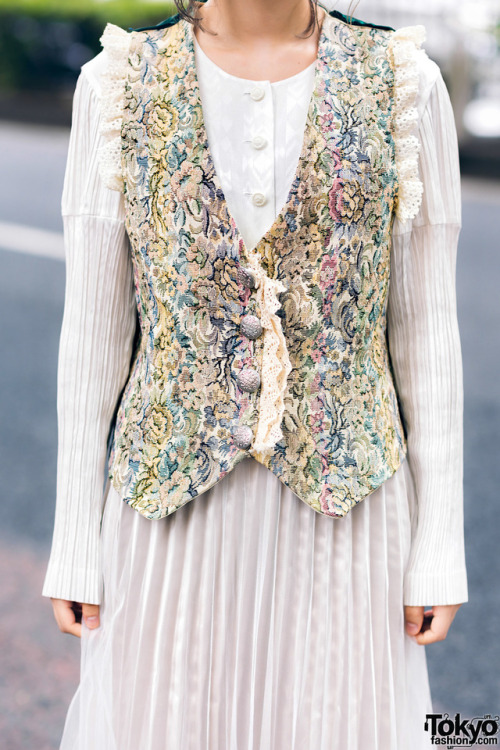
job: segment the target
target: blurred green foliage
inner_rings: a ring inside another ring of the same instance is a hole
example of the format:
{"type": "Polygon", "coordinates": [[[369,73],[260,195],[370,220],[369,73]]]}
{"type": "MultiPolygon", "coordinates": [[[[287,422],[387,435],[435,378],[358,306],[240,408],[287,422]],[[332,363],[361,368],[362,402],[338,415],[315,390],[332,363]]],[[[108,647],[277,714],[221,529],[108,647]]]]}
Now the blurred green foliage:
{"type": "Polygon", "coordinates": [[[156,24],[176,12],[174,3],[155,0],[15,0],[0,0],[0,93],[26,91],[48,92],[69,91],[73,88],[82,65],[101,50],[99,39],[106,23],[111,22],[126,28],[156,24]]]}
{"type": "Polygon", "coordinates": [[[70,19],[93,18],[98,19],[101,23],[109,21],[119,25],[134,26],[142,24],[146,25],[152,22],[156,23],[175,12],[173,2],[163,2],[156,0],[15,0],[0,0],[0,16],[6,13],[23,14],[40,17],[46,17],[70,19]]]}

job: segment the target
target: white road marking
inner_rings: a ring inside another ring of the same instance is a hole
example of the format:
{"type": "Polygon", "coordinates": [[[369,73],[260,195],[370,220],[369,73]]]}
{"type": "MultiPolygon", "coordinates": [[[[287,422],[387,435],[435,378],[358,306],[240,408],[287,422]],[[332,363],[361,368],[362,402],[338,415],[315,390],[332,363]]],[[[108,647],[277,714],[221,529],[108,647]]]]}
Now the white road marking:
{"type": "Polygon", "coordinates": [[[59,233],[18,224],[4,222],[0,222],[0,248],[11,251],[15,251],[64,261],[65,257],[63,233],[59,233]]]}

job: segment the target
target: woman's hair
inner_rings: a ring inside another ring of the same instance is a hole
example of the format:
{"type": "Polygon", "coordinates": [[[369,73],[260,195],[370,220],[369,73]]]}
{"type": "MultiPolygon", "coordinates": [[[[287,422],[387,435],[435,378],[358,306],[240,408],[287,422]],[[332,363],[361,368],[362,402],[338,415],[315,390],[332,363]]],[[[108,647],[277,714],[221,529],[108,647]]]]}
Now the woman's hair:
{"type": "MultiPolygon", "coordinates": [[[[202,17],[197,12],[197,1],[195,0],[181,0],[173,0],[181,17],[189,21],[195,25],[205,30],[201,24],[202,17]]],[[[309,0],[310,8],[310,17],[308,25],[304,31],[298,36],[308,36],[312,34],[318,22],[317,8],[318,4],[317,0],[309,0]]],[[[350,2],[349,13],[350,13],[353,5],[356,7],[359,2],[350,2]]]]}

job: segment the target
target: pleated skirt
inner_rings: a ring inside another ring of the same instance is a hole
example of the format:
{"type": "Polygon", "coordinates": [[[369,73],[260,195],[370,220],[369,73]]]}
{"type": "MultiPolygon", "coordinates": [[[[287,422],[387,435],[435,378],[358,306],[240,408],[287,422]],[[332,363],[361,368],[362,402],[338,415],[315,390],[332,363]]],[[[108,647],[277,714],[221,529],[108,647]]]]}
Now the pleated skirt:
{"type": "Polygon", "coordinates": [[[101,546],[104,588],[98,629],[82,627],[80,683],[68,709],[60,750],[421,750],[432,747],[423,727],[426,714],[432,711],[425,647],[416,643],[404,630],[403,577],[409,554],[415,506],[414,486],[407,461],[379,488],[367,496],[340,520],[315,512],[260,463],[248,457],[220,482],[163,520],[148,520],[123,501],[108,481],[101,526],[101,546]]]}

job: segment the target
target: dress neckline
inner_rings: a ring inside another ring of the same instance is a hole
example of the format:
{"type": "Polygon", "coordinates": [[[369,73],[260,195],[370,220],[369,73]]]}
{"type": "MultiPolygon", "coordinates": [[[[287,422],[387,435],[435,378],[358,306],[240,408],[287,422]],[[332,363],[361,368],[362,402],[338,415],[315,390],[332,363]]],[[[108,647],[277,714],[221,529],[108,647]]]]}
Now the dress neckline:
{"type": "Polygon", "coordinates": [[[223,204],[226,217],[233,229],[235,240],[241,256],[249,258],[252,253],[261,253],[267,241],[271,239],[286,221],[286,215],[293,205],[304,174],[310,165],[310,157],[318,130],[317,117],[317,107],[323,96],[325,69],[328,69],[332,34],[338,23],[327,13],[321,22],[316,59],[313,63],[314,69],[313,89],[309,101],[300,156],[286,200],[273,223],[251,251],[246,244],[235,220],[231,213],[214,163],[204,119],[202,102],[196,63],[195,45],[196,41],[193,25],[184,19],[179,23],[180,42],[179,49],[183,50],[184,64],[187,68],[191,101],[196,117],[198,135],[197,139],[203,150],[212,175],[212,180],[223,204]]]}
{"type": "Polygon", "coordinates": [[[286,78],[271,82],[269,79],[249,79],[234,75],[226,71],[214,62],[201,47],[194,33],[192,34],[193,39],[196,50],[207,64],[210,67],[219,74],[231,80],[245,84],[269,83],[273,87],[280,85],[291,83],[311,73],[315,69],[316,63],[316,59],[307,67],[295,74],[286,78]]]}

